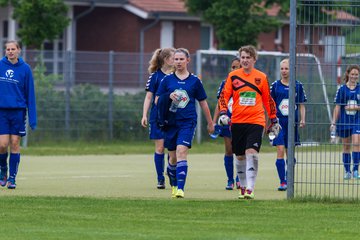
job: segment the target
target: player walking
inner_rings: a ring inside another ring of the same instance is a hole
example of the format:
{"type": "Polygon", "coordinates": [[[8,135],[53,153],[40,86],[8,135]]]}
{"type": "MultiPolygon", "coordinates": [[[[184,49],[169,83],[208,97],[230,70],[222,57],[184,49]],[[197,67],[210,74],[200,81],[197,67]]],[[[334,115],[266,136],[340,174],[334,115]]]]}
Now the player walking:
{"type": "Polygon", "coordinates": [[[232,148],[237,158],[236,167],[240,182],[240,199],[254,199],[254,190],[258,168],[258,155],[261,145],[263,132],[265,125],[265,108],[271,120],[271,124],[269,129],[274,129],[279,128],[278,122],[276,116],[276,107],[274,102],[270,95],[269,85],[266,74],[254,68],[255,63],[257,59],[257,53],[255,47],[251,46],[242,46],[239,50],[241,68],[230,73],[227,78],[225,85],[218,102],[220,110],[220,114],[219,123],[227,123],[229,118],[226,114],[230,97],[233,97],[232,114],[231,120],[232,148]]]}
{"type": "Polygon", "coordinates": [[[360,154],[360,117],[359,112],[360,108],[359,104],[360,98],[360,86],[358,82],[359,78],[360,68],[358,65],[349,65],[345,72],[344,80],[345,84],[341,85],[336,94],[334,101],[336,105],[333,112],[332,123],[330,129],[332,131],[336,129],[336,134],[342,139],[343,147],[343,161],[345,172],[344,179],[349,180],[353,176],[354,179],[360,179],[359,172],[358,173],[360,154]],[[353,170],[351,173],[351,147],[352,146],[353,170]]]}
{"type": "Polygon", "coordinates": [[[180,48],[175,51],[174,62],[176,71],[164,77],[156,94],[157,96],[156,102],[165,95],[170,100],[177,103],[177,110],[173,109],[174,113],[174,124],[168,126],[165,136],[164,146],[168,149],[170,158],[169,160],[168,173],[172,187],[172,197],[184,198],[184,190],[188,169],[188,164],[187,159],[188,151],[191,147],[197,124],[197,114],[195,104],[197,100],[204,113],[207,123],[208,132],[212,133],[214,129],[207,101],[206,100],[207,96],[201,81],[198,77],[190,73],[187,67],[190,61],[190,55],[187,49],[180,48]]]}
{"type": "Polygon", "coordinates": [[[0,66],[0,170],[0,185],[4,187],[7,183],[7,189],[16,189],[16,178],[20,161],[20,143],[21,137],[26,135],[26,111],[28,112],[29,124],[32,130],[35,130],[37,123],[36,108],[34,82],[30,66],[19,57],[21,49],[17,41],[8,41],[5,45],[5,56],[1,59],[0,66]],[[8,151],[10,146],[9,168],[7,163],[8,151]]]}
{"type": "Polygon", "coordinates": [[[164,164],[164,135],[157,125],[156,121],[157,115],[157,108],[154,102],[155,98],[155,94],[160,84],[160,82],[166,74],[170,73],[173,69],[173,57],[175,49],[172,48],[156,49],[149,63],[148,71],[150,75],[145,88],[146,93],[143,106],[143,115],[141,121],[142,126],[145,127],[149,126],[149,135],[150,139],[154,140],[155,144],[154,162],[157,174],[157,189],[165,189],[164,164]],[[150,115],[150,119],[147,118],[149,109],[151,107],[150,115]]]}
{"type": "MultiPolygon", "coordinates": [[[[280,69],[281,79],[273,82],[270,88],[271,95],[274,100],[276,104],[277,111],[277,115],[281,129],[278,136],[274,139],[272,145],[277,147],[277,155],[276,166],[278,174],[280,181],[280,185],[278,188],[279,191],[284,191],[287,189],[286,170],[286,163],[284,157],[286,151],[288,147],[288,126],[289,104],[289,59],[285,59],[280,62],[280,69]]],[[[295,145],[300,145],[300,140],[298,132],[298,125],[301,128],[305,126],[305,106],[304,104],[307,100],[303,87],[302,83],[296,80],[295,85],[295,94],[296,92],[295,101],[296,106],[295,109],[295,145]],[[300,123],[299,120],[299,109],[300,111],[300,123]]]]}
{"type": "MultiPolygon", "coordinates": [[[[231,133],[230,126],[228,125],[221,126],[217,124],[216,125],[219,114],[218,103],[215,108],[213,117],[213,121],[215,125],[215,130],[214,134],[221,136],[224,140],[225,149],[224,160],[224,165],[227,177],[228,178],[226,187],[224,188],[227,190],[233,190],[234,186],[234,162],[232,149],[231,142],[231,133]]],[[[232,71],[240,68],[240,62],[239,58],[234,58],[231,63],[231,69],[232,71]]],[[[223,80],[220,84],[217,94],[217,98],[218,100],[225,84],[226,80],[223,80]]],[[[233,102],[231,97],[230,99],[228,108],[227,115],[231,118],[232,107],[231,106],[233,102]]],[[[236,185],[239,190],[240,187],[240,183],[237,175],[236,177],[236,185]]]]}

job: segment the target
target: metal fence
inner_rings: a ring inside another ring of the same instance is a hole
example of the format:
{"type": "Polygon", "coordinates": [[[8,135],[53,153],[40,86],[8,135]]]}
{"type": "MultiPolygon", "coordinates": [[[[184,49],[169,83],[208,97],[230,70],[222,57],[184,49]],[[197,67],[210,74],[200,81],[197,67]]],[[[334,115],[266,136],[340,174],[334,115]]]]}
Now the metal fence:
{"type": "Polygon", "coordinates": [[[291,28],[290,59],[296,59],[293,70],[290,74],[296,73],[296,79],[303,82],[308,98],[306,105],[306,116],[307,126],[300,131],[304,143],[309,142],[294,151],[294,144],[289,145],[289,164],[288,175],[290,182],[290,191],[288,191],[288,197],[300,196],[305,197],[310,196],[318,198],[359,199],[359,186],[360,182],[354,179],[344,180],[344,171],[342,155],[342,143],[330,144],[330,125],[332,112],[334,108],[334,97],[339,85],[346,66],[350,63],[358,63],[355,56],[360,49],[358,44],[360,25],[359,13],[360,1],[319,1],[291,1],[291,14],[290,24],[291,28]],[[299,53],[311,54],[316,56],[321,64],[321,71],[313,71],[317,66],[312,62],[305,61],[298,57],[299,53]],[[324,109],[330,109],[330,113],[324,109]]]}

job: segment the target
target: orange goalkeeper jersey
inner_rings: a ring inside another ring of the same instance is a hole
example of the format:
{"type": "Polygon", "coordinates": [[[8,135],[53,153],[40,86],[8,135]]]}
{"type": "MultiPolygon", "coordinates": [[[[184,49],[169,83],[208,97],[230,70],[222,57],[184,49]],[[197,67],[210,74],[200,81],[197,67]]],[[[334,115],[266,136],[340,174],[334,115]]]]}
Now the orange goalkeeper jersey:
{"type": "Polygon", "coordinates": [[[265,108],[270,119],[276,118],[276,105],[270,94],[270,89],[266,74],[254,68],[252,70],[250,74],[245,73],[241,67],[240,69],[230,72],[227,78],[225,85],[218,101],[219,109],[221,111],[226,111],[230,97],[233,97],[232,115],[231,119],[232,123],[248,123],[261,125],[265,127],[266,123],[264,111],[265,108]]]}

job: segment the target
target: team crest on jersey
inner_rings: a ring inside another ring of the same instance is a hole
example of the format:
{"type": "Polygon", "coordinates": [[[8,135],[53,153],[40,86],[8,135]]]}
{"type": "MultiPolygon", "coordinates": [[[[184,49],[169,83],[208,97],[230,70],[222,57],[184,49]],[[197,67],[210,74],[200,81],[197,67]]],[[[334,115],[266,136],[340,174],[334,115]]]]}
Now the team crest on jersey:
{"type": "Polygon", "coordinates": [[[261,81],[261,79],[259,78],[255,78],[255,81],[256,85],[260,85],[261,81]]]}
{"type": "Polygon", "coordinates": [[[8,70],[7,70],[5,74],[7,78],[12,78],[14,75],[14,71],[10,69],[8,70]]]}

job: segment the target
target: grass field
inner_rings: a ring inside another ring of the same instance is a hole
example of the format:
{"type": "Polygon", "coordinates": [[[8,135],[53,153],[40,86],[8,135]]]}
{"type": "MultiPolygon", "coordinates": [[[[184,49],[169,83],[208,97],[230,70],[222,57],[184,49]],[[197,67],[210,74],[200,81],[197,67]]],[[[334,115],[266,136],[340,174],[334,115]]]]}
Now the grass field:
{"type": "MultiPolygon", "coordinates": [[[[191,150],[189,157],[189,173],[185,191],[185,199],[170,199],[170,188],[163,190],[156,189],[156,180],[150,146],[145,154],[115,154],[112,146],[104,148],[113,154],[108,154],[99,148],[94,151],[98,154],[86,155],[71,154],[70,146],[51,146],[37,147],[44,153],[38,154],[32,149],[25,149],[20,166],[16,190],[0,189],[1,210],[0,215],[4,221],[0,235],[6,239],[224,239],[357,239],[360,216],[357,212],[360,206],[359,202],[352,202],[303,200],[287,201],[285,192],[275,191],[278,185],[275,167],[275,153],[266,151],[260,155],[259,172],[256,188],[256,199],[252,201],[237,200],[238,192],[224,190],[226,181],[220,144],[217,149],[218,153],[200,154],[201,147],[196,151],[191,150]],[[55,156],[45,156],[46,152],[55,152],[55,156]]],[[[95,150],[89,148],[81,152],[88,153],[95,150]]],[[[140,151],[146,151],[149,145],[145,145],[140,151]]],[[[215,147],[211,145],[203,148],[210,148],[214,151],[215,147]]],[[[125,144],[124,148],[132,151],[130,147],[125,144]]]]}

